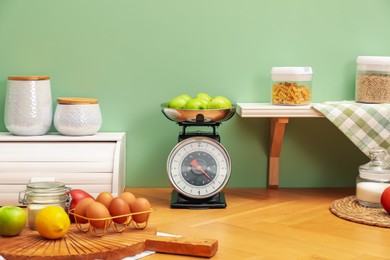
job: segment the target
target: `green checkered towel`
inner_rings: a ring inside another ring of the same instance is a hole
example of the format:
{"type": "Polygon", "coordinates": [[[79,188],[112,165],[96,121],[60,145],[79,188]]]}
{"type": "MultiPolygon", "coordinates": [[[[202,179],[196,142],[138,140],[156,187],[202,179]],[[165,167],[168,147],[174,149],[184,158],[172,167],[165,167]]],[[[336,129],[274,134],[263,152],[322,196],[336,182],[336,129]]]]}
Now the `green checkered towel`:
{"type": "Polygon", "coordinates": [[[353,101],[341,101],[339,102],[329,102],[312,104],[314,108],[319,111],[343,132],[362,152],[369,156],[369,149],[379,146],[387,150],[390,155],[390,104],[371,104],[357,103],[353,101]]]}

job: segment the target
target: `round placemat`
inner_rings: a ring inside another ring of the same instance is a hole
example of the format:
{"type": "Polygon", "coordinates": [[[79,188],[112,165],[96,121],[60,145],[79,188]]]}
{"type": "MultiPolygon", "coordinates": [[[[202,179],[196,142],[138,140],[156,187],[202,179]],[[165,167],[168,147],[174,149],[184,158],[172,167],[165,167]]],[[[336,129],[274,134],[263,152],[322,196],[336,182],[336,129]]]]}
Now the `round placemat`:
{"type": "Polygon", "coordinates": [[[330,211],[337,216],[343,219],[358,223],[375,226],[390,228],[390,214],[386,212],[383,208],[370,208],[360,205],[357,200],[355,196],[349,196],[344,198],[336,200],[330,204],[330,211]]]}

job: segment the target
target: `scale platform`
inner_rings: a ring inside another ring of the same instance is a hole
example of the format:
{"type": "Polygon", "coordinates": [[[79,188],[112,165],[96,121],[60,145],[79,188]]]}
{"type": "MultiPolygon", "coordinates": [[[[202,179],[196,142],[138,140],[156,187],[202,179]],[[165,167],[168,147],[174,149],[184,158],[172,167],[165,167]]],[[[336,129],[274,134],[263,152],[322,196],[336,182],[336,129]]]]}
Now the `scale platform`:
{"type": "Polygon", "coordinates": [[[179,193],[175,190],[172,191],[171,202],[171,208],[177,208],[198,209],[205,209],[222,208],[226,208],[227,205],[225,199],[224,193],[222,192],[219,193],[210,198],[204,199],[197,199],[189,198],[179,193]]]}

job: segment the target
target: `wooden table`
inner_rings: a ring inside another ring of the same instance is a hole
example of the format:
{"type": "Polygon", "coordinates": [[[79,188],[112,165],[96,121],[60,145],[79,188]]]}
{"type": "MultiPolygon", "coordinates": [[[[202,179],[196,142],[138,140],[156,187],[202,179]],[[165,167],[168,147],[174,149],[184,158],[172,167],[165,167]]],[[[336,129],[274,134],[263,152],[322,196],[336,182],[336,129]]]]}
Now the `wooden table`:
{"type": "MultiPolygon", "coordinates": [[[[156,209],[151,215],[150,224],[156,227],[157,231],[195,238],[208,238],[218,240],[218,250],[212,260],[224,259],[389,259],[390,253],[390,229],[377,227],[354,223],[337,217],[329,211],[329,206],[334,200],[355,194],[355,188],[306,188],[302,189],[292,188],[271,189],[265,188],[229,188],[224,190],[228,208],[222,209],[199,210],[177,209],[171,209],[169,205],[171,188],[127,188],[137,196],[143,196],[151,201],[152,207],[156,209]]],[[[156,253],[143,259],[148,260],[156,259],[161,260],[183,259],[194,260],[199,258],[156,253]]]]}
{"type": "Polygon", "coordinates": [[[310,105],[300,106],[279,106],[266,103],[237,103],[237,114],[244,118],[270,118],[271,123],[269,163],[268,182],[268,188],[278,188],[279,183],[280,157],[284,135],[286,125],[289,121],[289,118],[320,118],[325,116],[316,110],[310,105]]]}

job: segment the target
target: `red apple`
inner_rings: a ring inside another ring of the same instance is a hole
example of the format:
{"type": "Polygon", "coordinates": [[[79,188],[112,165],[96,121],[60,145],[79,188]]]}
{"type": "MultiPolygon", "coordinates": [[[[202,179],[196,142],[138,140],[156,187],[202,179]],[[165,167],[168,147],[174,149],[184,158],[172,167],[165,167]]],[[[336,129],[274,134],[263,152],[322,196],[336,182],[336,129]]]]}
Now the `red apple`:
{"type": "Polygon", "coordinates": [[[390,213],[390,187],[388,187],[382,192],[381,199],[381,204],[384,209],[389,213],[390,213]]]}
{"type": "MultiPolygon", "coordinates": [[[[70,207],[69,209],[71,210],[75,208],[76,206],[82,199],[87,198],[91,198],[95,200],[95,198],[87,192],[83,190],[79,189],[72,189],[69,193],[72,198],[70,207]]],[[[74,217],[73,214],[69,214],[71,221],[74,221],[74,217]]]]}

